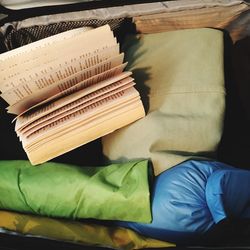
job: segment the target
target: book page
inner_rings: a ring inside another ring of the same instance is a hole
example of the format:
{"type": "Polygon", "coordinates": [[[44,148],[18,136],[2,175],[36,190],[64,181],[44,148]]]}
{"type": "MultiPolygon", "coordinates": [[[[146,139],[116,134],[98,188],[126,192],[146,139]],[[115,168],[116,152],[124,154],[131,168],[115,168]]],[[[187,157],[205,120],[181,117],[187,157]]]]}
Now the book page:
{"type": "MultiPolygon", "coordinates": [[[[32,109],[23,114],[21,114],[12,121],[16,120],[15,128],[16,132],[18,130],[27,124],[31,123],[36,120],[43,116],[47,115],[47,114],[56,110],[72,102],[82,98],[85,96],[98,91],[112,84],[122,80],[122,79],[129,78],[133,80],[135,79],[128,77],[133,73],[129,72],[122,72],[122,73],[109,78],[103,81],[98,82],[98,84],[94,85],[92,85],[84,89],[78,91],[74,93],[49,102],[32,109]]],[[[95,76],[96,78],[100,78],[100,74],[99,76],[95,76]]]]}
{"type": "Polygon", "coordinates": [[[79,98],[75,98],[74,94],[65,97],[48,104],[48,105],[43,106],[37,110],[35,110],[29,114],[17,117],[16,122],[15,129],[17,133],[28,125],[36,123],[41,120],[48,119],[52,116],[57,115],[64,111],[87,102],[92,101],[96,101],[98,97],[102,97],[105,94],[110,94],[112,92],[128,86],[129,82],[133,84],[129,86],[134,86],[133,79],[134,78],[128,77],[124,79],[117,81],[111,84],[97,90],[89,93],[85,91],[81,91],[77,92],[79,98]]]}
{"type": "Polygon", "coordinates": [[[112,132],[113,131],[129,124],[143,117],[144,115],[144,111],[141,103],[138,103],[137,106],[133,105],[127,106],[101,117],[90,123],[88,127],[80,125],[72,128],[51,141],[43,142],[39,147],[34,150],[26,150],[29,158],[32,164],[39,164],[52,159],[76,148],[100,137],[112,132]],[[60,145],[57,147],[53,146],[55,145],[60,145]]]}
{"type": "MultiPolygon", "coordinates": [[[[57,89],[56,94],[51,93],[51,90],[48,91],[52,96],[48,97],[45,100],[43,91],[37,92],[34,94],[11,106],[7,107],[8,113],[17,114],[22,114],[32,109],[52,100],[55,99],[59,98],[63,96],[68,95],[80,90],[88,87],[95,84],[119,74],[123,71],[127,64],[125,63],[126,64],[118,65],[118,66],[99,74],[89,78],[65,90],[61,92],[57,89]]],[[[46,92],[48,89],[45,89],[46,92]]]]}
{"type": "Polygon", "coordinates": [[[90,67],[103,61],[116,56],[119,55],[119,45],[117,44],[109,47],[104,47],[96,48],[94,51],[88,52],[82,49],[82,52],[80,49],[73,53],[65,54],[57,59],[51,60],[50,54],[49,56],[40,58],[34,62],[30,60],[28,63],[20,64],[14,69],[5,70],[0,76],[0,82],[3,82],[0,85],[0,90],[3,93],[9,90],[14,89],[20,84],[26,83],[29,87],[33,84],[35,85],[34,81],[38,81],[42,85],[47,83],[42,81],[45,73],[49,75],[55,71],[63,72],[61,76],[67,77],[71,74],[90,67]]]}
{"type": "MultiPolygon", "coordinates": [[[[90,94],[90,93],[95,92],[113,83],[115,83],[129,77],[132,73],[133,72],[123,72],[116,75],[105,80],[101,81],[101,75],[105,75],[105,72],[93,77],[94,78],[98,79],[98,84],[94,85],[90,85],[90,86],[73,93],[69,95],[66,95],[60,98],[55,98],[49,101],[49,103],[44,103],[36,107],[31,109],[26,112],[19,115],[12,121],[13,123],[16,119],[16,123],[15,130],[17,130],[29,123],[30,123],[39,118],[46,115],[51,112],[59,108],[83,97],[90,94]]],[[[130,79],[134,80],[133,78],[130,79]]]]}
{"type": "MultiPolygon", "coordinates": [[[[95,50],[95,48],[103,46],[109,46],[114,45],[117,43],[109,26],[107,25],[101,27],[87,31],[83,32],[76,32],[72,31],[73,35],[66,36],[63,40],[57,39],[53,42],[45,43],[45,46],[34,46],[33,43],[27,45],[19,48],[20,50],[16,49],[16,53],[11,51],[5,53],[0,55],[0,73],[6,69],[15,67],[16,65],[25,63],[36,58],[39,58],[45,55],[49,55],[53,58],[57,57],[62,53],[57,53],[62,51],[66,52],[66,50],[74,46],[71,45],[82,44],[86,51],[91,51],[95,50]],[[102,39],[99,38],[102,37],[102,39]]],[[[50,36],[47,41],[51,39],[53,40],[53,36],[50,36]]]]}
{"type": "MultiPolygon", "coordinates": [[[[51,136],[41,138],[32,143],[28,144],[24,147],[25,151],[30,151],[28,152],[35,150],[44,145],[44,143],[51,142],[53,143],[56,139],[60,139],[61,136],[66,135],[72,131],[76,131],[79,127],[84,128],[84,132],[85,131],[99,123],[100,120],[105,121],[109,117],[114,117],[118,115],[136,108],[139,107],[143,110],[143,107],[139,96],[132,98],[109,109],[104,110],[100,113],[96,114],[95,116],[91,116],[86,119],[80,120],[76,123],[66,127],[62,128],[55,133],[51,134],[51,136]]],[[[76,135],[80,136],[81,134],[76,133],[76,135]]],[[[28,139],[26,138],[26,143],[28,139]]],[[[143,111],[144,115],[146,114],[143,111]]],[[[114,127],[114,123],[112,127],[114,127]]],[[[21,143],[24,144],[24,142],[21,143]]]]}
{"type": "MultiPolygon", "coordinates": [[[[26,138],[27,139],[29,140],[29,143],[34,142],[40,138],[43,137],[49,137],[51,134],[56,133],[57,129],[65,128],[65,127],[73,125],[75,123],[79,122],[79,120],[83,120],[86,119],[91,116],[95,116],[98,113],[102,113],[104,110],[109,109],[134,97],[139,96],[139,94],[133,87],[124,91],[111,96],[106,98],[87,107],[77,111],[54,122],[38,130],[26,138]]],[[[24,144],[24,146],[27,141],[28,140],[23,140],[24,144]]]]}
{"type": "MultiPolygon", "coordinates": [[[[103,58],[97,54],[90,61],[85,59],[81,60],[74,60],[70,63],[66,63],[64,67],[61,65],[58,67],[49,66],[49,70],[42,65],[38,70],[31,74],[28,74],[26,77],[20,78],[18,85],[3,93],[2,93],[1,97],[7,102],[12,105],[35,93],[36,95],[38,91],[43,91],[42,94],[46,100],[46,98],[64,90],[64,88],[68,88],[75,84],[88,78],[122,64],[124,57],[123,53],[110,58],[105,60],[106,57],[103,58]],[[54,85],[55,93],[51,89],[54,85]],[[100,62],[95,65],[91,66],[95,62],[100,62]],[[65,78],[66,84],[64,81],[65,78]]],[[[100,54],[105,56],[105,54],[100,54]]]]}
{"type": "Polygon", "coordinates": [[[18,136],[26,136],[26,137],[30,135],[36,131],[50,124],[71,114],[82,109],[94,104],[111,96],[116,94],[121,93],[125,90],[132,87],[135,83],[131,82],[124,85],[125,86],[120,86],[117,83],[117,86],[112,86],[110,85],[105,88],[105,92],[101,91],[102,95],[97,95],[90,94],[90,96],[86,96],[85,98],[81,99],[64,106],[62,108],[58,109],[55,111],[35,121],[24,128],[18,132],[17,131],[18,136]],[[117,88],[118,85],[119,87],[117,88]]]}
{"type": "MultiPolygon", "coordinates": [[[[79,28],[78,28],[60,33],[28,44],[4,53],[0,54],[0,62],[6,61],[4,62],[6,62],[11,59],[13,59],[22,55],[38,49],[38,50],[42,48],[50,45],[56,42],[71,38],[71,37],[76,36],[83,32],[84,32],[88,31],[83,27],[79,28]]],[[[2,69],[0,70],[1,72],[2,70],[2,69]]]]}

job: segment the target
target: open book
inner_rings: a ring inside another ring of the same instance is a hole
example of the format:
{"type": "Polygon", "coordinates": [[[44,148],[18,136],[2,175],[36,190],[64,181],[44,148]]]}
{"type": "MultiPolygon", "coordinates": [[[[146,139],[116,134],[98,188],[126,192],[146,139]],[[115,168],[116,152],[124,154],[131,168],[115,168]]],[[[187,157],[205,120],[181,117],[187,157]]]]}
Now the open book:
{"type": "Polygon", "coordinates": [[[60,155],[131,123],[145,115],[144,109],[138,93],[135,88],[131,72],[125,72],[124,54],[119,52],[119,45],[108,25],[98,28],[85,31],[81,28],[65,32],[24,46],[0,55],[0,86],[1,96],[9,105],[7,109],[9,113],[17,115],[15,129],[30,160],[33,165],[45,162],[60,155]]]}

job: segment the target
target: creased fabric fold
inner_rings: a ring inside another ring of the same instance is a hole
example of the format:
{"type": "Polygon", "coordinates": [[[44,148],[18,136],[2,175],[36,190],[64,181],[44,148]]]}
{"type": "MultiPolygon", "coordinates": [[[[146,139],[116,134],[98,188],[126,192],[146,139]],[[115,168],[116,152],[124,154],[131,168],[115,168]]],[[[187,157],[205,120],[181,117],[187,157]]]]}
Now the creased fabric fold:
{"type": "Polygon", "coordinates": [[[120,220],[139,221],[147,223],[151,221],[150,200],[148,177],[148,161],[136,161],[123,164],[115,164],[105,167],[79,167],[70,165],[55,163],[46,163],[34,168],[28,161],[0,161],[0,209],[12,210],[21,212],[54,217],[59,217],[75,219],[87,218],[91,218],[111,220],[120,220]]]}

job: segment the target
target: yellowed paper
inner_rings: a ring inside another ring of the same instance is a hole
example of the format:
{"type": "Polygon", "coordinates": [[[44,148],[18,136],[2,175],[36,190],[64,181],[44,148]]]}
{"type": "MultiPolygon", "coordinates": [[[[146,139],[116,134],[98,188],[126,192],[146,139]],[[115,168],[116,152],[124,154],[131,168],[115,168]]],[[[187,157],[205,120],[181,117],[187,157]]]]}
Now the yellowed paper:
{"type": "MultiPolygon", "coordinates": [[[[110,47],[104,47],[96,48],[94,51],[88,52],[83,48],[85,47],[80,48],[74,52],[72,52],[65,54],[60,52],[61,56],[55,59],[51,60],[51,55],[43,56],[37,60],[29,61],[23,64],[18,64],[18,66],[12,69],[6,70],[0,75],[0,91],[3,93],[9,90],[14,89],[19,85],[26,83],[27,90],[33,84],[38,84],[41,89],[44,84],[48,84],[48,82],[44,81],[44,74],[48,74],[50,80],[51,78],[49,75],[56,71],[59,75],[56,77],[60,78],[67,77],[81,70],[88,68],[108,59],[114,57],[119,54],[119,45],[117,44],[110,47]]],[[[71,46],[74,47],[80,47],[78,46],[71,46]]]]}
{"type": "MultiPolygon", "coordinates": [[[[86,51],[92,51],[99,47],[104,46],[109,46],[114,45],[117,43],[109,26],[107,25],[94,29],[88,31],[82,32],[73,31],[73,33],[69,35],[65,32],[65,36],[64,39],[54,38],[54,36],[49,37],[44,43],[41,39],[41,44],[37,46],[37,45],[30,44],[19,48],[12,51],[7,52],[0,55],[0,72],[4,71],[5,69],[12,68],[19,64],[22,64],[29,61],[40,57],[46,54],[51,56],[51,58],[56,58],[60,52],[66,52],[67,49],[72,47],[76,44],[83,43],[85,47],[86,51]],[[52,39],[52,42],[48,41],[52,39]]],[[[72,31],[66,31],[70,33],[72,31]]]]}
{"type": "Polygon", "coordinates": [[[109,26],[107,25],[102,27],[84,32],[80,30],[66,33],[26,46],[0,56],[0,85],[1,97],[9,103],[8,112],[18,115],[15,128],[25,150],[33,164],[44,162],[97,138],[111,132],[119,127],[124,126],[144,116],[145,112],[138,92],[134,87],[134,79],[130,77],[131,72],[122,72],[128,63],[123,63],[124,54],[119,52],[119,46],[109,26]]]}
{"type": "Polygon", "coordinates": [[[57,139],[64,135],[65,135],[73,130],[75,130],[79,128],[79,126],[84,127],[85,127],[86,130],[92,126],[94,126],[98,120],[103,118],[104,120],[108,117],[113,117],[114,114],[118,114],[130,110],[132,106],[135,107],[140,106],[141,102],[139,97],[138,96],[128,100],[127,100],[109,109],[104,110],[100,113],[99,113],[94,116],[92,116],[85,120],[81,120],[77,123],[76,123],[71,126],[67,127],[63,130],[57,133],[55,133],[49,137],[45,138],[43,138],[32,145],[24,148],[27,152],[31,152],[36,150],[37,149],[45,143],[52,142],[57,139]]]}
{"type": "Polygon", "coordinates": [[[138,105],[128,106],[124,107],[124,109],[118,109],[117,112],[111,112],[109,116],[103,116],[100,118],[95,120],[95,126],[88,127],[87,130],[84,126],[79,125],[78,129],[74,128],[73,130],[67,132],[67,134],[61,135],[53,143],[49,142],[43,144],[43,146],[36,150],[31,152],[26,151],[30,160],[32,164],[37,164],[42,163],[69,151],[100,137],[112,132],[113,131],[143,117],[144,115],[144,110],[139,102],[138,105]],[[60,147],[56,147],[53,145],[60,145],[60,147]],[[74,140],[70,139],[74,137],[74,140]]]}
{"type": "MultiPolygon", "coordinates": [[[[30,44],[25,45],[7,52],[0,54],[0,60],[1,64],[4,60],[7,63],[8,60],[14,60],[14,58],[21,56],[24,54],[29,53],[35,50],[39,50],[52,44],[57,42],[71,38],[78,35],[83,32],[86,32],[84,28],[79,28],[63,32],[34,42],[30,44]]],[[[1,67],[0,71],[2,71],[1,67]]],[[[5,70],[5,68],[2,69],[5,70]]]]}
{"type": "MultiPolygon", "coordinates": [[[[39,107],[35,110],[34,109],[29,112],[27,112],[24,114],[19,115],[16,120],[15,130],[17,131],[36,120],[43,116],[44,116],[70,103],[80,99],[87,95],[91,94],[91,93],[100,91],[104,88],[109,86],[109,85],[117,82],[129,77],[132,73],[130,72],[124,72],[122,73],[117,75],[113,77],[111,77],[103,81],[99,82],[95,85],[92,85],[86,88],[69,95],[67,95],[48,104],[44,104],[43,106],[39,107]]],[[[101,75],[98,76],[94,76],[99,78],[100,76],[101,75]]],[[[129,79],[133,80],[133,77],[129,79]]]]}
{"type": "Polygon", "coordinates": [[[124,91],[116,94],[110,97],[104,99],[94,104],[80,110],[57,121],[53,123],[48,126],[46,126],[25,138],[22,139],[24,148],[28,145],[26,144],[31,145],[41,138],[46,138],[52,135],[58,131],[59,130],[64,129],[68,126],[72,126],[75,123],[79,122],[79,120],[83,120],[86,119],[91,116],[95,116],[97,113],[101,113],[106,109],[108,109],[117,105],[134,97],[139,95],[137,91],[133,88],[129,89],[124,91]]]}
{"type": "MultiPolygon", "coordinates": [[[[55,94],[49,93],[53,96],[46,97],[46,99],[44,99],[44,92],[42,91],[35,93],[33,96],[25,98],[25,99],[7,108],[8,112],[8,113],[17,114],[22,114],[32,109],[45,103],[50,101],[75,92],[88,87],[111,77],[119,74],[123,71],[127,64],[126,62],[125,64],[119,65],[118,66],[99,74],[89,78],[69,88],[61,92],[59,91],[55,94]]],[[[47,92],[46,88],[45,91],[47,92]]]]}
{"type": "MultiPolygon", "coordinates": [[[[44,121],[49,121],[54,117],[56,117],[62,113],[68,112],[68,111],[80,106],[84,105],[87,106],[106,97],[125,89],[134,85],[134,83],[132,83],[133,79],[134,78],[126,78],[126,79],[114,83],[82,97],[76,100],[70,102],[66,104],[65,103],[61,103],[60,107],[55,107],[58,105],[54,105],[55,109],[51,112],[45,111],[47,112],[42,113],[41,111],[39,114],[40,118],[35,118],[34,120],[33,116],[30,120],[26,120],[26,123],[22,123],[18,120],[22,117],[16,120],[19,121],[19,129],[17,130],[16,131],[18,135],[20,130],[24,134],[26,130],[38,125],[44,121]]],[[[60,98],[58,101],[62,101],[60,98]]]]}
{"type": "Polygon", "coordinates": [[[26,127],[18,133],[20,136],[24,136],[27,137],[36,131],[43,128],[43,127],[53,123],[58,120],[63,118],[71,114],[89,106],[91,106],[100,101],[106,99],[111,96],[120,93],[133,86],[135,83],[131,82],[113,90],[111,90],[110,86],[106,87],[106,93],[96,97],[89,100],[81,100],[81,102],[78,101],[74,102],[62,107],[61,109],[57,109],[57,110],[37,120],[26,127]]]}
{"type": "Polygon", "coordinates": [[[49,66],[49,70],[42,65],[37,71],[27,75],[26,77],[20,78],[20,81],[18,85],[5,92],[0,96],[11,105],[15,104],[20,101],[27,97],[32,98],[32,95],[37,93],[43,91],[41,94],[45,97],[51,96],[68,88],[84,80],[122,64],[124,57],[123,53],[114,57],[106,59],[101,59],[97,56],[99,63],[92,65],[86,65],[85,60],[75,60],[71,63],[67,63],[64,68],[60,65],[59,67],[55,67],[52,65],[49,66]],[[54,91],[55,92],[50,88],[54,87],[54,91]]]}

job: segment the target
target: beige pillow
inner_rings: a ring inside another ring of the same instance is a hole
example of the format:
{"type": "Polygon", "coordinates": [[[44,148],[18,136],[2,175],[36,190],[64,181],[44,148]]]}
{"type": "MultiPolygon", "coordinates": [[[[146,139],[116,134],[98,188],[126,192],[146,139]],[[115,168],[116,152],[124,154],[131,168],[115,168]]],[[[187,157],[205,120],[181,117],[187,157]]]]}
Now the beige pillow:
{"type": "Polygon", "coordinates": [[[118,130],[102,138],[104,154],[112,161],[124,161],[141,158],[151,158],[156,174],[190,158],[199,157],[213,157],[215,153],[222,134],[225,103],[225,97],[223,63],[223,32],[216,30],[205,28],[201,29],[181,30],[155,34],[143,35],[139,37],[131,37],[126,40],[124,48],[125,48],[126,59],[129,63],[128,70],[132,70],[147,113],[146,117],[128,126],[118,130]]]}

